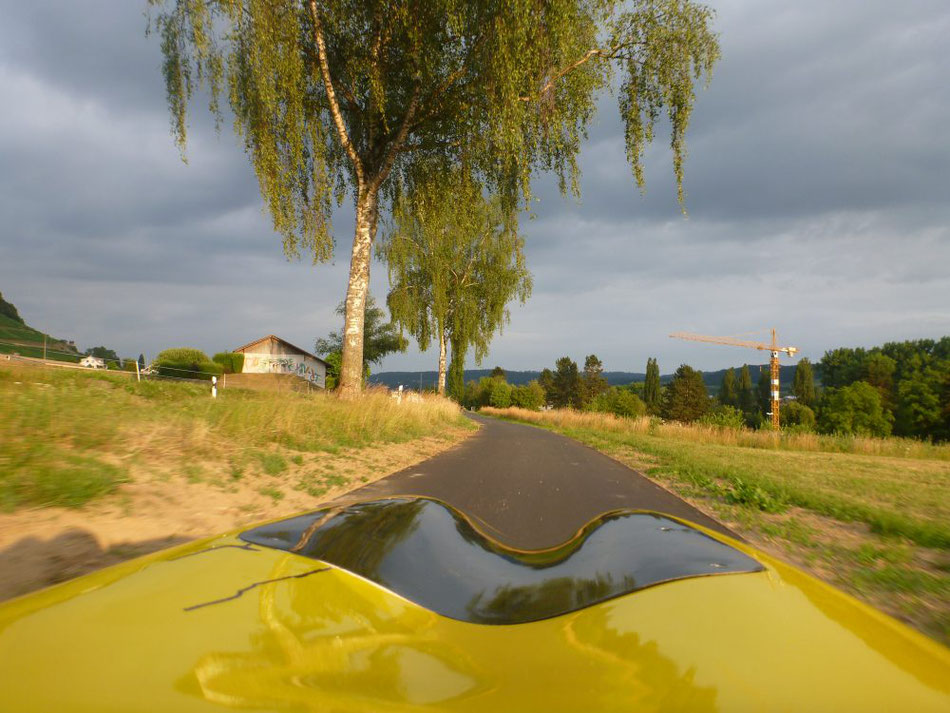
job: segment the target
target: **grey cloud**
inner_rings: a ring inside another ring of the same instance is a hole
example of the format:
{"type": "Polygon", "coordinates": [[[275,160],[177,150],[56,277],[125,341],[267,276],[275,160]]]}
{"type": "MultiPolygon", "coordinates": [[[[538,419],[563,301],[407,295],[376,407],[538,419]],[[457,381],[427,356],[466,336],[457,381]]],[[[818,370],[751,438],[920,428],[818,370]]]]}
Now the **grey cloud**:
{"type": "MultiPolygon", "coordinates": [[[[675,201],[668,146],[663,131],[645,156],[648,190],[641,198],[626,164],[615,101],[606,96],[582,156],[582,201],[560,198],[551,176],[538,179],[537,219],[523,223],[536,290],[527,305],[511,305],[512,319],[485,362],[519,370],[552,365],[557,356],[597,353],[610,369],[642,370],[648,356],[657,356],[665,372],[683,361],[707,369],[756,360],[756,353],[669,340],[674,329],[727,334],[773,326],[811,357],[829,348],[950,333],[950,207],[947,203],[950,145],[944,134],[950,110],[945,44],[950,30],[950,9],[943,0],[779,3],[756,0],[717,1],[724,56],[709,90],[700,93],[688,138],[687,219],[675,201]]],[[[130,355],[188,343],[213,352],[273,331],[304,347],[339,325],[333,311],[345,292],[352,214],[346,205],[335,219],[338,253],[330,265],[286,262],[262,206],[253,172],[228,126],[218,138],[199,100],[192,115],[188,166],[181,163],[169,134],[157,38],[144,38],[144,3],[107,0],[86,3],[0,2],[0,93],[8,97],[0,121],[0,288],[35,325],[88,346],[103,343],[130,355]]],[[[437,356],[412,350],[386,359],[385,369],[434,368],[437,356]]],[[[385,267],[373,264],[372,291],[382,301],[387,289],[385,267]]]]}

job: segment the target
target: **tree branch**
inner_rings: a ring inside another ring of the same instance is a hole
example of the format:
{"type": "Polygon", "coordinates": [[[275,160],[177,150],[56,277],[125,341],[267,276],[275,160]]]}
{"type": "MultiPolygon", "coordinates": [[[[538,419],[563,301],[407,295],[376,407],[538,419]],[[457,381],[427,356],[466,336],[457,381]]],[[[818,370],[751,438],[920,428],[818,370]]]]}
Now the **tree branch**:
{"type": "Polygon", "coordinates": [[[333,120],[343,147],[353,164],[358,183],[362,185],[364,181],[364,169],[356,150],[345,125],[333,85],[327,58],[327,52],[322,27],[316,5],[316,0],[309,0],[309,8],[314,27],[313,33],[318,52],[318,60],[333,120]]]}
{"type": "Polygon", "coordinates": [[[416,83],[410,102],[397,133],[390,142],[385,153],[378,172],[373,180],[373,188],[377,190],[389,174],[397,154],[404,144],[409,131],[412,120],[418,107],[418,102],[421,89],[420,85],[416,83]]]}
{"type": "Polygon", "coordinates": [[[524,96],[518,97],[522,101],[527,102],[533,99],[539,99],[554,88],[555,84],[566,75],[583,65],[595,57],[603,59],[613,59],[619,56],[619,52],[632,46],[640,43],[631,43],[629,44],[621,44],[607,49],[597,48],[592,49],[587,52],[580,58],[571,64],[557,72],[546,82],[535,97],[529,96],[524,96]]]}

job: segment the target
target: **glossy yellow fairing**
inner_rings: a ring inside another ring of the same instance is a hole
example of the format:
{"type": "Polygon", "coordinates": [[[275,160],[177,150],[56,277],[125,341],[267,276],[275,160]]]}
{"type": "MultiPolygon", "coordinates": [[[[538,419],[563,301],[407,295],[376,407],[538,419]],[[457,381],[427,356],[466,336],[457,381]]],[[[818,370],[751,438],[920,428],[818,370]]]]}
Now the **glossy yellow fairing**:
{"type": "Polygon", "coordinates": [[[0,712],[275,711],[950,711],[950,651],[907,627],[800,572],[739,543],[706,530],[708,534],[758,559],[766,571],[688,579],[662,584],[559,617],[512,626],[488,626],[449,619],[421,608],[362,578],[320,562],[276,550],[253,549],[233,535],[199,542],[127,563],[0,605],[0,712]]]}

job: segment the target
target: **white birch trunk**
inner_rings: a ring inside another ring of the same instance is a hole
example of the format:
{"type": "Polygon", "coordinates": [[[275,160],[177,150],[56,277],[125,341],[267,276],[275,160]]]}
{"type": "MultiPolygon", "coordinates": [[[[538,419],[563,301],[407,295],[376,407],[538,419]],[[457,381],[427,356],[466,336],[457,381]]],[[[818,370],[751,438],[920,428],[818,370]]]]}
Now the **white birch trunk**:
{"type": "Polygon", "coordinates": [[[371,250],[375,229],[378,207],[376,194],[361,188],[357,199],[355,231],[345,306],[342,360],[340,372],[339,394],[342,399],[355,399],[362,391],[365,309],[369,285],[371,250]]]}
{"type": "Polygon", "coordinates": [[[444,330],[440,330],[439,336],[440,342],[440,352],[438,378],[438,393],[443,396],[445,396],[446,386],[446,343],[444,330]]]}

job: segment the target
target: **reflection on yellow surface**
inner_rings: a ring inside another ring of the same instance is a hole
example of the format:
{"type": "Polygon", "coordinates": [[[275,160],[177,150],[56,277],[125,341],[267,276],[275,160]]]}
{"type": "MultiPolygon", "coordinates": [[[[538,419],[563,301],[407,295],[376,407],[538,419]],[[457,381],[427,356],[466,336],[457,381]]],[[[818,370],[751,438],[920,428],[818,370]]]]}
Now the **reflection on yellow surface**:
{"type": "MultiPolygon", "coordinates": [[[[0,606],[0,710],[21,713],[64,711],[71,713],[158,711],[518,711],[945,711],[950,710],[950,656],[946,649],[811,578],[757,553],[768,571],[682,580],[653,587],[563,616],[512,626],[480,625],[441,617],[347,572],[288,553],[264,549],[236,549],[241,541],[226,537],[126,564],[0,606]]],[[[556,583],[547,594],[561,597],[556,583]]]]}
{"type": "MultiPolygon", "coordinates": [[[[635,632],[620,632],[609,625],[606,607],[545,622],[541,632],[532,632],[531,626],[491,627],[461,623],[432,614],[345,573],[335,572],[321,582],[321,596],[316,596],[314,579],[287,580],[279,586],[265,586],[257,594],[260,625],[250,635],[251,650],[236,652],[215,651],[200,658],[193,672],[205,699],[232,707],[318,711],[414,710],[435,705],[469,710],[510,709],[513,701],[545,700],[544,690],[557,690],[556,709],[567,710],[597,702],[599,706],[621,701],[642,711],[665,710],[715,711],[716,688],[695,686],[692,669],[681,671],[673,660],[663,656],[656,642],[643,643],[635,632]]],[[[269,580],[288,576],[297,558],[282,557],[268,575],[269,580]]]]}
{"type": "MultiPolygon", "coordinates": [[[[311,580],[291,580],[284,587],[264,586],[258,595],[259,626],[250,636],[252,647],[248,652],[213,652],[202,657],[193,670],[204,696],[211,701],[242,707],[295,707],[301,710],[412,710],[415,706],[442,702],[472,694],[478,687],[479,673],[470,658],[454,644],[437,639],[432,630],[438,616],[413,606],[354,579],[355,588],[346,588],[345,575],[334,573],[335,585],[343,587],[334,598],[316,596],[311,580]]],[[[280,558],[267,579],[286,577],[298,560],[288,555],[280,558]]]]}

